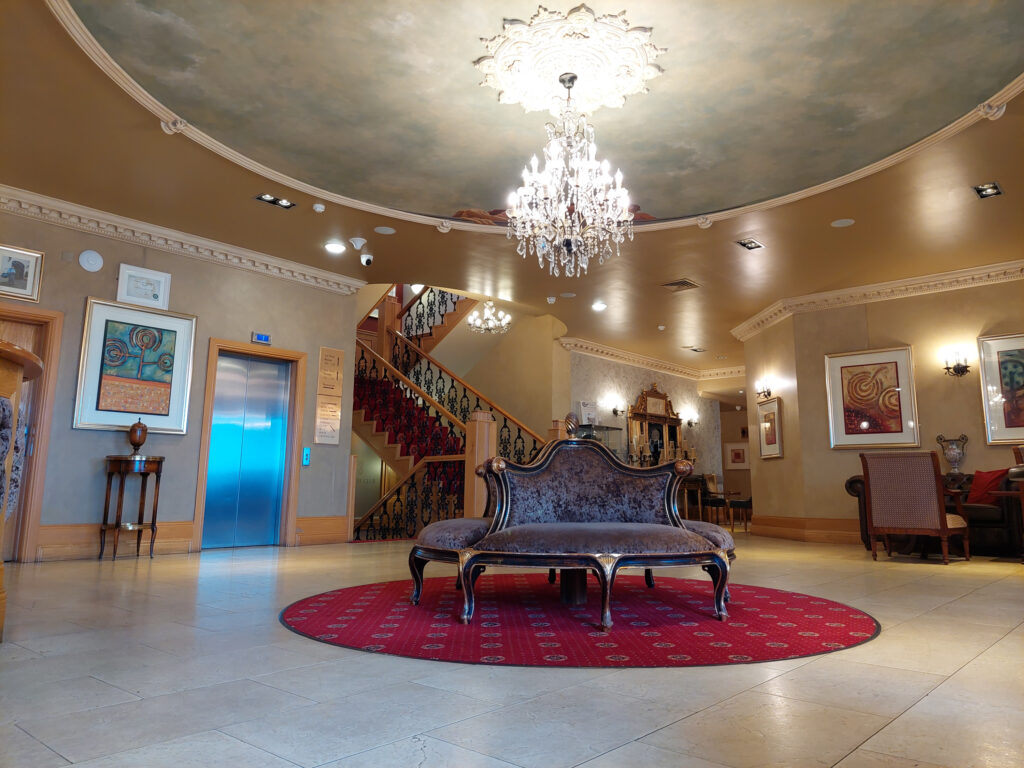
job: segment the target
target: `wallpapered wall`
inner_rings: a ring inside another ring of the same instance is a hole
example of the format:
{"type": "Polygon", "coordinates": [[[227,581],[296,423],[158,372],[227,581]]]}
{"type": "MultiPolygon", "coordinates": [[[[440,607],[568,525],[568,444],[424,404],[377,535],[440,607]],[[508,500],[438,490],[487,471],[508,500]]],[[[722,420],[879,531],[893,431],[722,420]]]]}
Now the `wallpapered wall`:
{"type": "Polygon", "coordinates": [[[570,387],[573,406],[580,400],[599,402],[598,413],[599,424],[626,427],[626,415],[615,417],[606,403],[607,399],[617,399],[621,403],[632,405],[641,391],[649,389],[652,383],[657,383],[659,391],[667,393],[677,413],[683,413],[687,407],[695,408],[699,417],[699,423],[691,429],[683,425],[684,438],[696,449],[698,458],[697,469],[700,473],[712,473],[722,478],[721,431],[719,402],[699,397],[696,381],[664,373],[578,353],[572,352],[570,358],[570,387]]]}
{"type": "Polygon", "coordinates": [[[351,428],[352,364],[355,334],[355,296],[342,296],[305,286],[20,217],[0,214],[3,242],[46,252],[39,307],[65,312],[41,522],[45,525],[100,522],[105,488],[104,455],[131,453],[124,431],[76,430],[72,426],[86,299],[90,296],[110,300],[116,299],[119,264],[126,263],[172,274],[169,310],[197,315],[186,435],[150,434],[143,451],[166,457],[160,495],[159,520],[164,522],[193,520],[207,357],[210,337],[248,342],[252,329],[271,333],[275,346],[308,353],[303,444],[311,446],[311,465],[300,469],[298,509],[299,516],[326,516],[344,514],[347,495],[349,442],[344,438],[338,446],[313,445],[316,374],[319,345],[345,350],[341,435],[348,435],[351,428]],[[91,274],[80,267],[76,257],[83,249],[96,249],[106,259],[102,270],[91,274]]]}

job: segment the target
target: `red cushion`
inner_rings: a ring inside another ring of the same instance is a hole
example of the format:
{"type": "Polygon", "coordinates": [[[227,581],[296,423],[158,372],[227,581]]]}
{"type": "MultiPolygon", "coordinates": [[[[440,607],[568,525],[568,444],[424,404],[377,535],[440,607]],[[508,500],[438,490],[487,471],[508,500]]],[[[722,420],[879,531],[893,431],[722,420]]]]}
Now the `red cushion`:
{"type": "Polygon", "coordinates": [[[987,504],[998,504],[998,497],[992,495],[991,491],[997,490],[1007,475],[1009,469],[1003,469],[992,471],[975,471],[966,503],[987,504]]]}

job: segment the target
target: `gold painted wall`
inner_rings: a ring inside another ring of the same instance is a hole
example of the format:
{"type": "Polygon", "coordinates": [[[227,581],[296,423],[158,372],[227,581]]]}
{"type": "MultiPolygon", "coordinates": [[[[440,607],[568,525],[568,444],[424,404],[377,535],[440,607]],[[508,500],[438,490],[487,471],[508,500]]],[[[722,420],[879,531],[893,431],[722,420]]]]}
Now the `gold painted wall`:
{"type": "MultiPolygon", "coordinates": [[[[963,472],[1001,468],[1013,463],[1009,445],[986,445],[978,360],[972,360],[970,373],[960,379],[946,375],[938,352],[951,344],[977,350],[977,336],[1024,332],[1024,285],[1018,281],[796,315],[762,332],[745,343],[748,383],[765,376],[773,377],[773,393],[783,398],[783,459],[764,461],[754,457],[751,472],[756,515],[804,518],[856,519],[857,503],[843,488],[846,478],[861,472],[858,450],[830,449],[824,371],[825,354],[908,345],[912,346],[921,448],[912,450],[938,450],[935,435],[957,436],[963,431],[969,438],[963,472]]],[[[756,435],[756,398],[748,393],[751,435],[756,435]]],[[[943,472],[950,468],[939,455],[943,472]]]]}
{"type": "Polygon", "coordinates": [[[465,380],[478,389],[494,402],[545,438],[552,419],[563,416],[568,407],[566,395],[568,391],[568,355],[555,340],[564,335],[567,329],[563,323],[549,314],[538,317],[524,317],[514,320],[508,333],[494,346],[488,350],[464,376],[465,380]],[[564,411],[552,411],[560,403],[565,403],[564,411]]]}

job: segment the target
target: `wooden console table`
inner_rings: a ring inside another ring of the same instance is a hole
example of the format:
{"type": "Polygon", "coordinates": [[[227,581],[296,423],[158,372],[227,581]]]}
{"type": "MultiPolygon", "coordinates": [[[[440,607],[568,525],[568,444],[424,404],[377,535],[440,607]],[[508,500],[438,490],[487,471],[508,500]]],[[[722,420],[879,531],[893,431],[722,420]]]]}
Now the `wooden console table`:
{"type": "MultiPolygon", "coordinates": [[[[15,451],[15,443],[18,430],[18,416],[23,382],[37,377],[42,374],[43,364],[39,357],[17,345],[0,340],[0,396],[9,399],[12,409],[12,419],[9,449],[4,461],[2,500],[0,504],[0,540],[2,540],[6,516],[7,501],[15,451]]],[[[0,561],[0,641],[2,641],[6,606],[6,590],[3,580],[3,565],[0,561]]]]}
{"type": "Polygon", "coordinates": [[[107,531],[112,529],[114,538],[112,550],[112,560],[116,559],[120,530],[135,531],[137,535],[136,558],[140,553],[143,530],[148,526],[150,533],[149,554],[152,559],[157,531],[157,518],[160,483],[164,457],[127,455],[129,456],[106,456],[107,472],[106,494],[103,519],[100,529],[100,550],[98,559],[102,559],[105,547],[107,531]],[[122,514],[126,479],[129,474],[141,474],[141,482],[137,523],[122,523],[122,514]],[[144,522],[148,478],[151,473],[156,476],[151,516],[148,524],[144,522]],[[113,523],[109,523],[109,512],[112,482],[116,475],[119,479],[119,483],[115,519],[113,523]]]}

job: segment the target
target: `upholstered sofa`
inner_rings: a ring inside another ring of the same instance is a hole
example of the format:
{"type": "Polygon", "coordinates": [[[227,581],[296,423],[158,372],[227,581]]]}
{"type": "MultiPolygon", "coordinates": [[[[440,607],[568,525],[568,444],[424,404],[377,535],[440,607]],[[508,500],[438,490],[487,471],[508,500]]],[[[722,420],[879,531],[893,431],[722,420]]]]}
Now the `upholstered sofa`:
{"type": "MultiPolygon", "coordinates": [[[[973,478],[973,474],[966,474],[955,486],[962,494],[961,506],[971,531],[970,547],[973,554],[1004,557],[1022,555],[1022,541],[1021,514],[1018,500],[1011,497],[1000,498],[996,504],[966,503],[973,478]]],[[[844,486],[848,494],[857,498],[862,542],[866,549],[871,549],[867,531],[864,481],[862,474],[849,477],[844,486]]],[[[1014,490],[1016,486],[1007,479],[1000,486],[1000,490],[1014,490]]]]}
{"type": "Polygon", "coordinates": [[[592,440],[569,438],[548,443],[530,465],[521,465],[499,458],[489,460],[477,471],[487,480],[491,516],[485,535],[467,544],[483,528],[480,522],[438,522],[425,528],[409,556],[414,583],[413,602],[417,601],[421,589],[423,568],[428,560],[458,561],[465,603],[460,619],[468,624],[474,613],[474,581],[482,568],[491,565],[562,569],[585,569],[595,574],[602,592],[602,628],[611,628],[610,596],[617,570],[625,566],[646,568],[649,585],[653,584],[649,568],[697,564],[710,574],[714,588],[714,610],[719,619],[727,618],[726,603],[730,559],[734,556],[734,542],[726,530],[708,523],[681,520],[677,504],[679,485],[693,470],[686,460],[651,468],[635,468],[622,463],[604,446],[592,440]]]}

